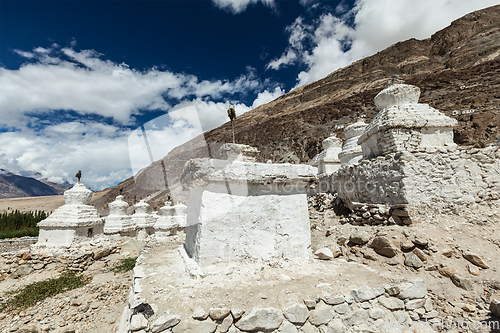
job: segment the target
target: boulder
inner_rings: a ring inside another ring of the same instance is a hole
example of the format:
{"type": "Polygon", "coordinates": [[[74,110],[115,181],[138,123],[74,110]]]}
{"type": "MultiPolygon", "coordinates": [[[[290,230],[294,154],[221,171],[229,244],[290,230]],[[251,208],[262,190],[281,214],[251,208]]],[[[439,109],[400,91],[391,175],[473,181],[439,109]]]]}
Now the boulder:
{"type": "Polygon", "coordinates": [[[305,305],[297,303],[289,307],[285,310],[283,312],[284,317],[289,321],[292,323],[297,324],[301,324],[305,323],[309,316],[309,311],[305,305]]]}
{"type": "Polygon", "coordinates": [[[397,249],[395,245],[386,237],[384,236],[379,236],[375,237],[370,245],[378,254],[388,257],[392,258],[393,257],[397,254],[397,249]]]}
{"type": "Polygon", "coordinates": [[[421,268],[423,265],[423,264],[419,257],[413,253],[409,253],[406,257],[404,263],[406,266],[411,267],[417,269],[421,268]]]}
{"type": "Polygon", "coordinates": [[[240,320],[235,323],[235,326],[241,330],[245,331],[266,330],[272,330],[276,329],[280,326],[283,321],[283,316],[280,310],[273,308],[255,308],[247,315],[243,316],[240,320]]]}
{"type": "Polygon", "coordinates": [[[356,232],[350,236],[350,242],[351,242],[358,245],[362,245],[368,243],[369,239],[370,241],[370,237],[367,232],[362,231],[358,231],[356,232]]]}
{"type": "Polygon", "coordinates": [[[384,294],[385,291],[384,288],[372,288],[365,285],[363,285],[363,286],[356,289],[351,289],[351,293],[357,303],[359,303],[373,299],[379,296],[384,294]]]}
{"type": "Polygon", "coordinates": [[[484,269],[488,269],[489,267],[484,261],[482,258],[477,255],[473,253],[468,251],[468,252],[463,253],[463,257],[470,262],[475,265],[484,269]]]}

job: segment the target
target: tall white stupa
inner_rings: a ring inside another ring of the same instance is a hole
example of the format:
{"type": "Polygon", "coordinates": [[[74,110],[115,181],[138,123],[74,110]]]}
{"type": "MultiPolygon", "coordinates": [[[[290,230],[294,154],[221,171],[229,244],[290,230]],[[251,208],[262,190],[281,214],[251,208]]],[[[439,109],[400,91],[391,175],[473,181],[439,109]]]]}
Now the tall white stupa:
{"type": "Polygon", "coordinates": [[[56,210],[46,219],[38,223],[39,231],[38,246],[69,246],[74,242],[81,242],[92,238],[103,233],[103,221],[96,209],[90,203],[92,196],[92,192],[81,183],[77,183],[71,189],[64,192],[65,204],[56,210]]]}

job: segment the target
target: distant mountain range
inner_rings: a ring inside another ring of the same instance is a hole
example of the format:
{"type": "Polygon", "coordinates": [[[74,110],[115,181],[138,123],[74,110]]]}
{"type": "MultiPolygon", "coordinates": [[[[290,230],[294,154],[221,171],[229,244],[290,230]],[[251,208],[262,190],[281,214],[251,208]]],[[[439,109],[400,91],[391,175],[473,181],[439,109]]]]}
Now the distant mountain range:
{"type": "Polygon", "coordinates": [[[38,180],[34,178],[21,176],[13,174],[3,169],[0,169],[0,199],[9,198],[43,196],[59,195],[63,194],[66,189],[70,188],[70,184],[58,184],[50,182],[46,180],[38,180]]]}

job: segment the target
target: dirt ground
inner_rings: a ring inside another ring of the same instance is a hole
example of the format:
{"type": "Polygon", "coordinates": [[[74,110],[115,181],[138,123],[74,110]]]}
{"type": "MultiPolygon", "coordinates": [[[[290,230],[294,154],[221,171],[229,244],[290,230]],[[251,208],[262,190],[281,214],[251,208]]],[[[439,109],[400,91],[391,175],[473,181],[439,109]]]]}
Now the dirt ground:
{"type": "Polygon", "coordinates": [[[58,195],[56,196],[51,196],[29,197],[18,198],[0,199],[0,213],[9,211],[18,210],[22,212],[26,212],[33,211],[42,210],[46,212],[52,212],[64,204],[64,195],[58,195]]]}

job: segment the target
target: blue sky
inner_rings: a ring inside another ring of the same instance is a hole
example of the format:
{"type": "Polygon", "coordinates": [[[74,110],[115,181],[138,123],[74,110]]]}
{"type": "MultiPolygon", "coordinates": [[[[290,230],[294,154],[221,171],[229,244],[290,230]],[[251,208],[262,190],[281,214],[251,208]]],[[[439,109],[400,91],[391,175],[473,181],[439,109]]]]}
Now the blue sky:
{"type": "Polygon", "coordinates": [[[131,153],[139,147],[131,147],[131,137],[141,137],[136,130],[141,124],[146,124],[156,149],[154,159],[160,158],[171,149],[199,133],[216,127],[227,121],[226,110],[230,104],[236,105],[237,114],[241,114],[272,100],[296,87],[318,80],[337,69],[377,52],[399,41],[414,38],[424,39],[469,12],[495,4],[499,1],[433,0],[373,0],[339,1],[305,0],[298,1],[254,0],[208,0],[196,1],[0,1],[0,168],[22,175],[38,174],[55,182],[74,181],[73,176],[80,168],[84,174],[83,181],[94,190],[101,189],[132,176],[132,171],[149,163],[148,158],[131,153]],[[171,112],[172,117],[158,121],[153,120],[171,112]]]}

